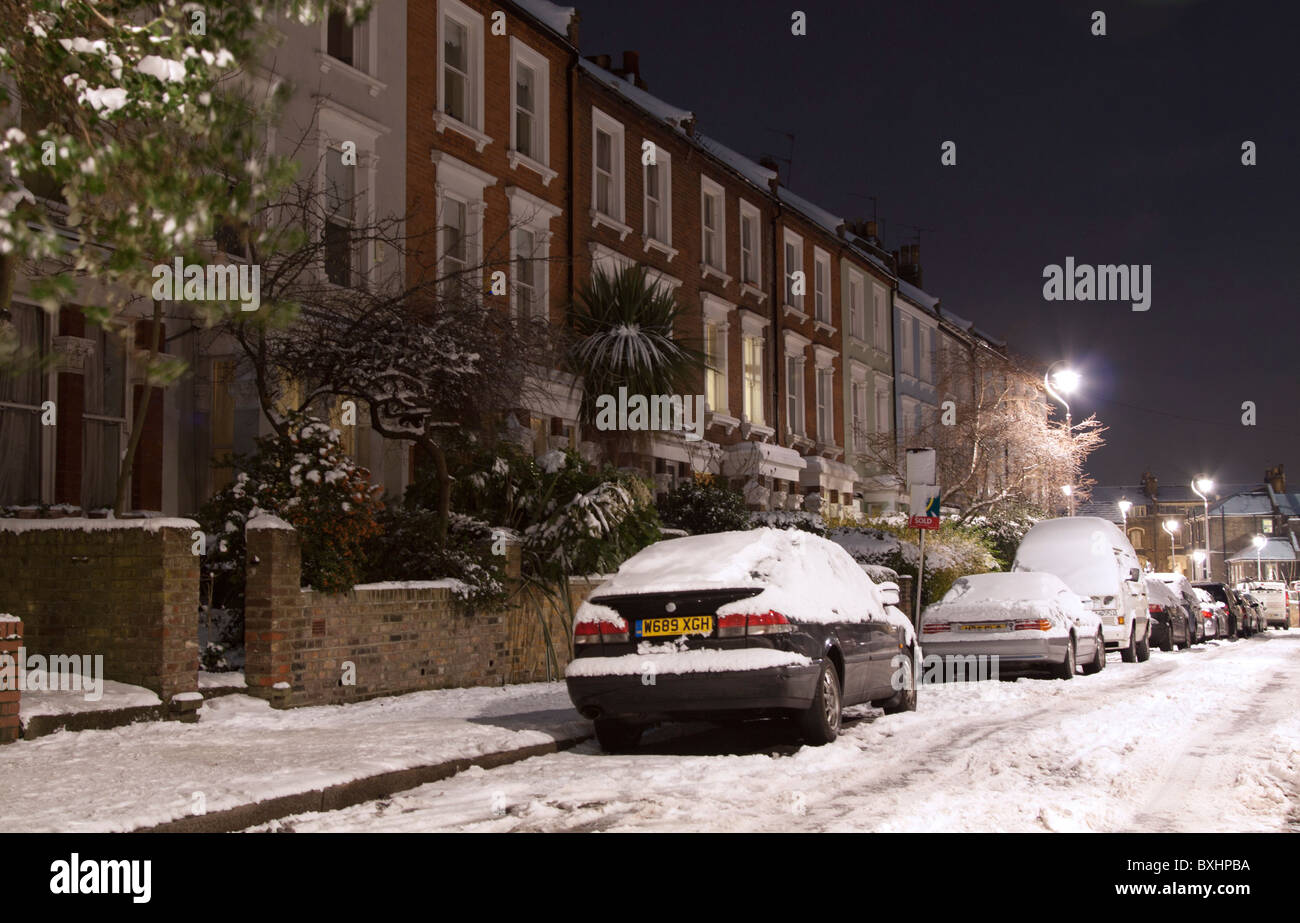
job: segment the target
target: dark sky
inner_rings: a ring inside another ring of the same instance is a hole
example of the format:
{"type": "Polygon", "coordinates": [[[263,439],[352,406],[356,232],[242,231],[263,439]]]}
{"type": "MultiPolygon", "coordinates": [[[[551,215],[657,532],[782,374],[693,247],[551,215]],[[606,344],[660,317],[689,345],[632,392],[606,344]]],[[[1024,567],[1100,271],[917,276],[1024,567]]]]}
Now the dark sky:
{"type": "Polygon", "coordinates": [[[1101,484],[1135,483],[1148,467],[1166,484],[1206,471],[1221,481],[1258,481],[1269,464],[1288,463],[1300,484],[1297,366],[1300,362],[1297,207],[1300,203],[1299,3],[1200,0],[1088,0],[831,2],[748,0],[567,0],[581,9],[583,54],[638,50],[650,92],[696,113],[702,130],[745,154],[787,156],[794,132],[792,189],[845,217],[870,217],[874,195],[888,247],[914,241],[919,226],[925,287],[950,309],[1040,360],[1069,359],[1085,378],[1071,405],[1077,418],[1096,412],[1109,427],[1108,443],[1087,466],[1101,484]],[[1079,263],[1151,264],[1153,305],[1143,314],[1120,302],[1046,302],[1042,269],[1069,256],[1079,263]],[[808,36],[790,35],[792,9],[808,13],[808,36]],[[957,166],[940,166],[940,144],[957,142],[957,166]],[[1242,141],[1257,143],[1258,166],[1241,166],[1242,141]],[[1089,32],[1095,8],[1107,13],[1106,37],[1089,32]],[[1241,425],[1243,401],[1256,402],[1258,425],[1241,425]]]}

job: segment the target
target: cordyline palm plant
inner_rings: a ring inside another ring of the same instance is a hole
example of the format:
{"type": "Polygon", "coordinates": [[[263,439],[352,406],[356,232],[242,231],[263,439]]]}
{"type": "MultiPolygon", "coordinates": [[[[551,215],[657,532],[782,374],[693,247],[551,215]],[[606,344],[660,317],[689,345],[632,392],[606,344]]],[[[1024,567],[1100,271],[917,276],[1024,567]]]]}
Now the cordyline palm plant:
{"type": "Polygon", "coordinates": [[[601,394],[617,395],[618,387],[626,387],[629,395],[655,395],[690,394],[698,387],[707,359],[701,351],[675,339],[673,329],[682,312],[671,290],[650,280],[644,266],[634,265],[616,270],[612,275],[597,267],[586,285],[579,289],[571,317],[575,340],[568,353],[571,370],[582,377],[583,387],[581,414],[585,424],[592,424],[596,416],[596,400],[601,394]]]}

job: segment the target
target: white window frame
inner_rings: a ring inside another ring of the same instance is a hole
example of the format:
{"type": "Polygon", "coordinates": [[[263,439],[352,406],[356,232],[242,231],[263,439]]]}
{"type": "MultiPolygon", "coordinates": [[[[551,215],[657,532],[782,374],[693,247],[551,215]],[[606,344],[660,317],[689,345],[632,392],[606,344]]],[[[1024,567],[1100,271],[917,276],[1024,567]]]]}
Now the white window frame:
{"type": "Polygon", "coordinates": [[[891,432],[891,408],[893,401],[891,381],[887,376],[877,374],[874,383],[873,399],[875,418],[873,431],[880,434],[887,434],[891,432]]]}
{"type": "MultiPolygon", "coordinates": [[[[535,250],[528,258],[540,262],[538,281],[533,287],[541,307],[532,314],[533,319],[550,319],[550,247],[553,234],[549,223],[563,212],[561,208],[539,198],[516,186],[508,186],[505,190],[509,204],[511,278],[513,282],[519,261],[524,256],[517,251],[516,230],[526,229],[535,235],[535,250]]],[[[511,315],[518,319],[521,315],[517,297],[518,291],[516,285],[512,284],[509,289],[511,315]]]]}
{"type": "Polygon", "coordinates": [[[806,295],[791,295],[793,271],[804,270],[804,242],[802,236],[789,229],[783,229],[782,265],[782,296],[787,313],[796,313],[805,318],[806,295]],[[791,266],[790,250],[793,246],[797,257],[797,265],[791,266]]]}
{"type": "Polygon", "coordinates": [[[910,376],[914,376],[913,365],[913,351],[912,347],[914,318],[908,313],[904,311],[899,314],[899,347],[900,369],[902,373],[910,376]]]}
{"type": "Polygon", "coordinates": [[[830,255],[820,247],[814,246],[814,321],[828,327],[833,327],[833,308],[830,255]]]}
{"type": "Polygon", "coordinates": [[[759,209],[744,199],[739,199],[739,226],[738,245],[740,249],[741,259],[739,267],[739,277],[742,284],[756,291],[762,287],[762,221],[759,209]],[[752,276],[747,276],[744,269],[745,254],[744,239],[744,228],[748,222],[752,222],[753,233],[751,242],[750,255],[753,268],[752,276]]]}
{"type": "MultiPolygon", "coordinates": [[[[42,503],[53,503],[56,472],[56,427],[39,425],[38,450],[40,468],[37,479],[37,491],[42,503]]],[[[12,304],[31,310],[41,326],[39,354],[44,357],[50,356],[54,349],[54,341],[58,327],[58,317],[45,311],[39,306],[15,294],[12,304]]],[[[37,405],[14,402],[4,402],[1,406],[12,411],[34,414],[39,420],[44,402],[57,396],[57,368],[53,364],[40,374],[40,391],[37,405]]],[[[128,413],[133,402],[128,400],[128,413]]]]}
{"type": "Polygon", "coordinates": [[[445,276],[442,227],[443,199],[451,198],[467,205],[467,235],[469,243],[466,255],[468,265],[477,269],[477,287],[482,292],[483,238],[483,220],[486,210],[485,189],[497,183],[497,178],[442,151],[435,150],[431,156],[436,166],[435,188],[439,230],[436,236],[437,265],[439,277],[445,276]]]}
{"type": "MultiPolygon", "coordinates": [[[[717,367],[716,372],[705,369],[706,377],[713,379],[715,390],[719,391],[719,402],[717,406],[709,405],[708,410],[714,414],[729,415],[729,356],[728,341],[730,326],[730,317],[735,306],[707,292],[701,294],[703,323],[706,337],[705,343],[707,347],[707,331],[710,326],[715,327],[718,355],[711,355],[706,358],[717,367]]],[[[706,384],[706,403],[708,387],[706,384]]]]}
{"type": "MultiPolygon", "coordinates": [[[[322,100],[318,118],[317,149],[318,162],[321,166],[316,182],[316,192],[323,207],[327,206],[326,189],[326,156],[336,156],[343,143],[348,140],[356,145],[356,163],[353,167],[353,227],[371,227],[375,222],[376,176],[378,158],[375,152],[379,137],[390,132],[389,128],[330,100],[322,100]]],[[[365,289],[370,286],[380,258],[378,241],[372,241],[368,247],[353,246],[352,287],[365,289]]],[[[323,246],[318,267],[322,281],[326,279],[323,246]]]]}
{"type": "Polygon", "coordinates": [[[473,141],[478,152],[493,140],[485,134],[484,25],[482,15],[458,0],[438,0],[437,60],[435,124],[439,134],[449,127],[473,141]],[[469,59],[467,63],[465,113],[465,120],[454,118],[445,109],[446,94],[445,25],[449,18],[466,29],[469,59]]]}
{"type": "Polygon", "coordinates": [[[702,174],[701,179],[700,217],[701,237],[701,270],[707,274],[714,273],[726,274],[726,196],[724,187],[702,174]],[[706,204],[711,198],[716,200],[715,252],[716,262],[708,261],[708,251],[709,231],[705,223],[705,212],[706,204]]]}
{"type": "Polygon", "coordinates": [[[918,336],[919,370],[918,377],[922,382],[933,383],[933,352],[937,328],[920,321],[917,332],[918,336]]]}
{"type": "Polygon", "coordinates": [[[792,435],[807,439],[805,370],[806,366],[806,350],[810,343],[809,339],[787,329],[784,333],[785,393],[784,398],[786,402],[786,428],[792,435]],[[794,406],[794,413],[790,412],[792,402],[794,406]],[[795,371],[790,371],[793,362],[795,371]]]}
{"type": "Polygon", "coordinates": [[[870,284],[872,288],[873,338],[873,345],[882,351],[887,349],[888,342],[887,335],[889,315],[888,308],[887,291],[874,281],[870,284]]]}
{"type": "MultiPolygon", "coordinates": [[[[647,178],[652,165],[645,165],[642,172],[643,188],[644,240],[647,250],[653,247],[669,254],[670,261],[677,251],[672,248],[672,156],[656,143],[655,148],[655,163],[652,167],[659,173],[659,196],[657,202],[663,229],[651,228],[649,219],[650,211],[649,206],[650,198],[647,178]]],[[[655,142],[645,139],[649,144],[655,142]]]]}
{"type": "Polygon", "coordinates": [[[603,224],[619,232],[621,241],[632,229],[626,225],[625,129],[623,123],[592,106],[591,163],[592,174],[590,211],[593,226],[603,224]],[[597,165],[598,148],[597,135],[602,132],[611,135],[611,212],[602,212],[598,207],[598,187],[599,173],[597,165]]]}
{"type": "Polygon", "coordinates": [[[866,285],[866,278],[864,274],[850,266],[846,274],[848,291],[846,298],[848,305],[848,332],[851,337],[861,343],[866,343],[866,303],[865,299],[866,285]]]}
{"type": "Polygon", "coordinates": [[[511,168],[521,163],[543,176],[545,186],[549,184],[548,172],[554,178],[555,172],[550,170],[550,146],[549,127],[550,121],[549,60],[513,35],[511,38],[510,99],[509,119],[510,123],[509,151],[513,154],[511,168]],[[534,127],[531,154],[520,150],[517,129],[517,76],[520,65],[526,66],[534,73],[536,81],[536,110],[533,115],[534,127]]]}
{"type": "Polygon", "coordinates": [[[815,392],[815,408],[817,431],[817,442],[824,445],[836,445],[834,431],[836,399],[833,362],[836,356],[835,350],[819,345],[813,345],[816,373],[814,381],[815,392]]]}

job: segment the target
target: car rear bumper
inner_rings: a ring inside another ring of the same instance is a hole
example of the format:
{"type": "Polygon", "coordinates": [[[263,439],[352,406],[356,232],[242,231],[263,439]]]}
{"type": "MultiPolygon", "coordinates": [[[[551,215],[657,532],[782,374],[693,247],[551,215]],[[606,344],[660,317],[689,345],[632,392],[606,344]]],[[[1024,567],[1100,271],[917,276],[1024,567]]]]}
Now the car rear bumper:
{"type": "Polygon", "coordinates": [[[579,713],[588,718],[618,718],[648,721],[745,713],[759,714],[790,710],[805,710],[812,704],[822,666],[821,660],[807,664],[782,666],[740,671],[656,674],[649,683],[640,674],[567,678],[566,683],[570,697],[579,713]]]}
{"type": "Polygon", "coordinates": [[[1066,660],[1069,638],[1064,636],[1039,636],[1022,638],[943,640],[925,639],[922,643],[922,650],[926,661],[933,655],[941,658],[974,657],[996,658],[999,672],[1013,672],[1020,670],[1045,669],[1048,665],[1062,664],[1066,660]]]}

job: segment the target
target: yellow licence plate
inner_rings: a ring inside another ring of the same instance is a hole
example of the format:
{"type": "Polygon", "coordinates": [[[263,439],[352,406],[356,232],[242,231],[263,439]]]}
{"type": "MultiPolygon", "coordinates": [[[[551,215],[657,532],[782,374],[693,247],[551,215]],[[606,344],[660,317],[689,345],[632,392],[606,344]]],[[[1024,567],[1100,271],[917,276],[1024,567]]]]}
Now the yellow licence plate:
{"type": "Polygon", "coordinates": [[[965,631],[997,631],[1006,630],[1007,627],[1005,623],[967,623],[960,625],[960,630],[965,631]]]}
{"type": "Polygon", "coordinates": [[[640,620],[635,623],[635,633],[637,637],[653,637],[695,635],[708,635],[713,632],[714,620],[712,616],[698,616],[694,617],[665,617],[640,620]]]}

